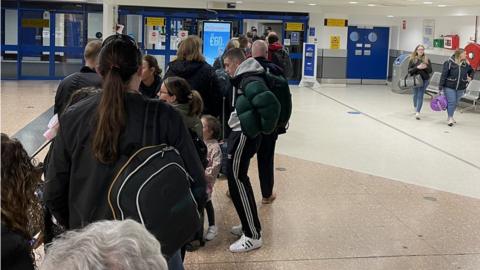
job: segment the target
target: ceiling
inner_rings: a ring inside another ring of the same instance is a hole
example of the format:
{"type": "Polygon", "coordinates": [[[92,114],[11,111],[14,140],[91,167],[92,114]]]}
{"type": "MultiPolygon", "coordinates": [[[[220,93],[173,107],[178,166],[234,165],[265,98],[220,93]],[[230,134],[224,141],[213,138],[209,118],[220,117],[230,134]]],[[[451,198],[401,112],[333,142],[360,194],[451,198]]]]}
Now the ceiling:
{"type": "MultiPolygon", "coordinates": [[[[480,0],[295,0],[291,5],[307,5],[330,6],[368,6],[368,4],[373,4],[377,6],[390,7],[438,7],[438,5],[446,5],[446,7],[471,6],[475,6],[480,7],[480,0]],[[423,2],[429,2],[432,4],[427,4],[423,2]],[[348,2],[358,2],[354,4],[348,2]]],[[[230,1],[224,0],[219,1],[226,2],[235,2],[239,3],[239,5],[243,4],[258,3],[267,4],[265,3],[276,4],[288,4],[288,0],[246,0],[238,1],[234,0],[230,1]]]]}

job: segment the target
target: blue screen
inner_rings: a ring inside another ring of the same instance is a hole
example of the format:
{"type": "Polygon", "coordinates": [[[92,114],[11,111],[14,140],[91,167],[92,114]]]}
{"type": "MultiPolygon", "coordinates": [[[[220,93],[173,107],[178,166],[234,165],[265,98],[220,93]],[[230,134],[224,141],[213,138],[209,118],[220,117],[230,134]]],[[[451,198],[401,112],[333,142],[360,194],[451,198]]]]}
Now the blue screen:
{"type": "Polygon", "coordinates": [[[205,57],[207,62],[212,65],[217,57],[223,54],[225,48],[231,36],[231,23],[227,22],[203,22],[203,53],[205,57]]]}

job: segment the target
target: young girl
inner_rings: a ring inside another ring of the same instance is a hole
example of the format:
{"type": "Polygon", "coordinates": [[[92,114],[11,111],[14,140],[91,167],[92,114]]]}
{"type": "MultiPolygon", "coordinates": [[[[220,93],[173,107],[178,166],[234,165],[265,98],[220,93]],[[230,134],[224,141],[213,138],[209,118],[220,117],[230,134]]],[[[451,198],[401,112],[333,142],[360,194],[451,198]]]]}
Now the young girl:
{"type": "Polygon", "coordinates": [[[207,193],[208,197],[206,206],[206,210],[208,218],[209,225],[205,239],[209,241],[214,239],[218,233],[218,229],[215,225],[215,221],[214,210],[211,198],[215,182],[220,170],[221,160],[222,155],[220,147],[218,141],[217,141],[220,134],[220,124],[218,120],[214,117],[210,115],[204,115],[201,119],[203,126],[203,135],[204,141],[207,146],[208,150],[207,158],[208,164],[206,168],[205,173],[207,184],[207,193]]]}

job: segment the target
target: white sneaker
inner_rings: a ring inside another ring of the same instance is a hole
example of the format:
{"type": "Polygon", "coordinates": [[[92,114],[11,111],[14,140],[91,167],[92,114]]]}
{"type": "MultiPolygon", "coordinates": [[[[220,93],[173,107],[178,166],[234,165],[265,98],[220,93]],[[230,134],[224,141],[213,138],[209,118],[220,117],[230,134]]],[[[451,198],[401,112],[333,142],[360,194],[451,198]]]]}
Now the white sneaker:
{"type": "Polygon", "coordinates": [[[234,243],[229,248],[231,252],[235,253],[246,252],[260,248],[262,245],[262,239],[254,239],[247,237],[244,235],[242,235],[241,238],[234,243]]]}
{"type": "Polygon", "coordinates": [[[419,112],[416,112],[415,117],[417,120],[420,120],[420,116],[419,112]]]}
{"type": "Polygon", "coordinates": [[[213,240],[218,234],[218,230],[217,226],[209,226],[205,237],[206,240],[209,241],[213,240]]]}
{"type": "Polygon", "coordinates": [[[243,235],[243,231],[241,223],[240,225],[234,226],[232,227],[230,232],[234,235],[239,237],[243,235]]]}

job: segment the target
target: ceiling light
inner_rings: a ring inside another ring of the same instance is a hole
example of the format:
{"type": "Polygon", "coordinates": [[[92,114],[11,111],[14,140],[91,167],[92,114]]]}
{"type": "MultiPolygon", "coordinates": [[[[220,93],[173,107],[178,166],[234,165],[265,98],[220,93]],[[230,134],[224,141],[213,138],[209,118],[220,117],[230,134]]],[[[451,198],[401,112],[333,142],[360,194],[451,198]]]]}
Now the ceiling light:
{"type": "Polygon", "coordinates": [[[374,4],[368,4],[369,7],[373,7],[377,5],[374,4]]]}
{"type": "Polygon", "coordinates": [[[313,6],[318,5],[314,3],[309,3],[308,5],[313,6]]]}
{"type": "Polygon", "coordinates": [[[429,5],[434,3],[432,2],[426,1],[428,2],[423,2],[424,4],[428,4],[429,5]]]}
{"type": "Polygon", "coordinates": [[[294,4],[296,2],[294,1],[288,1],[289,4],[294,4]]]}
{"type": "Polygon", "coordinates": [[[350,2],[348,3],[350,4],[357,4],[359,2],[352,1],[350,2]]]}
{"type": "Polygon", "coordinates": [[[236,1],[237,4],[242,4],[244,2],[242,1],[236,1]]]}
{"type": "Polygon", "coordinates": [[[447,6],[448,5],[440,4],[442,5],[439,5],[437,6],[442,8],[447,6]]]}
{"type": "Polygon", "coordinates": [[[391,18],[395,17],[393,15],[388,15],[387,17],[391,18]]]}

